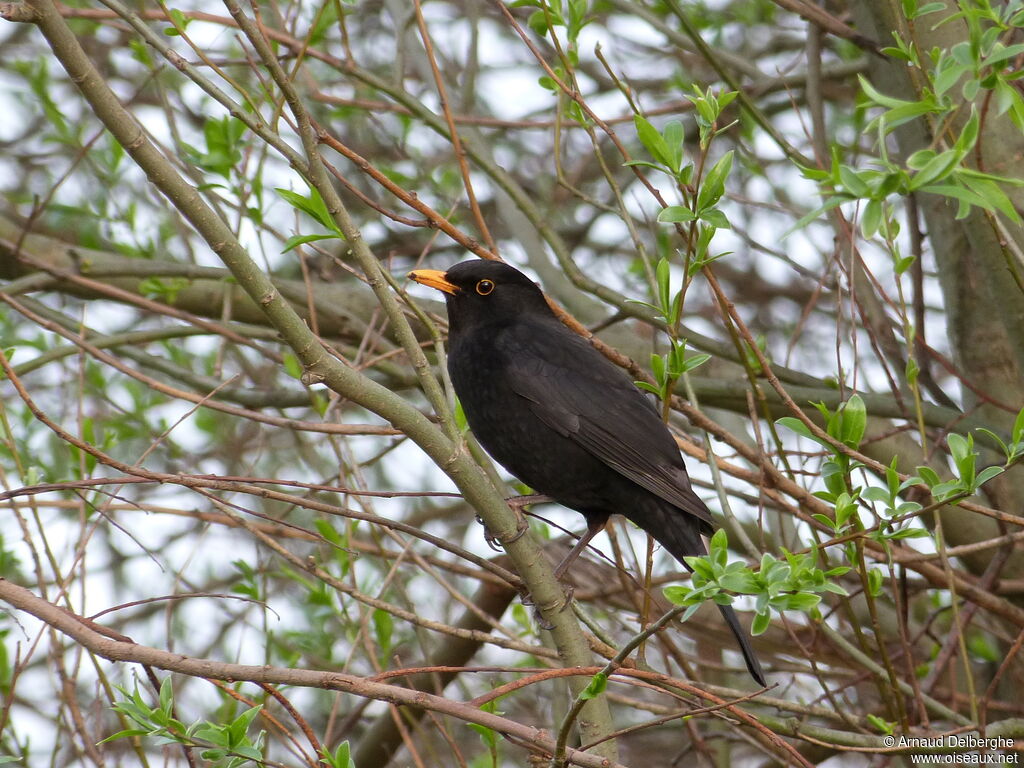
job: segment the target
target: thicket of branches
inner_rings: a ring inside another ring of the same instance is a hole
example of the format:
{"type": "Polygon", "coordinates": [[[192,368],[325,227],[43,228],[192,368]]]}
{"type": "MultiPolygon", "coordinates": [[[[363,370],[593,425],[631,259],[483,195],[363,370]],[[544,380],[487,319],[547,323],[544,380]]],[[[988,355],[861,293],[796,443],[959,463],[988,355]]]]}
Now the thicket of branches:
{"type": "Polygon", "coordinates": [[[955,733],[1022,739],[1024,536],[1024,228],[1023,4],[1019,1],[806,3],[802,0],[739,0],[708,5],[622,0],[277,3],[208,5],[0,3],[0,188],[0,366],[0,536],[0,759],[34,765],[557,765],[897,765],[926,750],[892,738],[955,733]],[[583,519],[551,505],[509,506],[505,498],[529,492],[493,466],[465,430],[444,372],[445,308],[404,273],[473,258],[502,258],[532,273],[574,326],[662,402],[695,481],[724,530],[693,578],[621,519],[571,571],[569,595],[550,572],[583,519]],[[750,620],[772,687],[758,694],[713,607],[689,607],[731,598],[750,620]],[[638,635],[670,610],[686,614],[638,643],[638,635]]]}

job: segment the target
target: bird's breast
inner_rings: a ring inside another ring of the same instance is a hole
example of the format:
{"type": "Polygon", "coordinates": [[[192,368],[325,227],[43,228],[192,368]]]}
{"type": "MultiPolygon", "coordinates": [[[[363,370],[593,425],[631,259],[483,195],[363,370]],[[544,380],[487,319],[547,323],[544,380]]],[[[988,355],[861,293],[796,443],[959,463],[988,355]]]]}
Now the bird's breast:
{"type": "Polygon", "coordinates": [[[608,484],[636,487],[620,478],[599,460],[575,442],[546,424],[534,412],[531,401],[516,393],[510,385],[509,367],[523,362],[503,353],[493,336],[477,336],[451,342],[448,363],[450,376],[468,423],[478,441],[496,461],[525,484],[567,506],[582,511],[603,507],[617,495],[608,484]]]}

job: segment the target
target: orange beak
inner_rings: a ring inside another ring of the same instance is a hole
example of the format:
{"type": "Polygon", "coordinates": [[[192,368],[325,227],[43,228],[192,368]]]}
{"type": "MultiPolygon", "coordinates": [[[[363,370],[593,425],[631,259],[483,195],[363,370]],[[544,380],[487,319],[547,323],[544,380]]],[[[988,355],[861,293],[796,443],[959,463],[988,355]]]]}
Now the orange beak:
{"type": "Polygon", "coordinates": [[[459,287],[446,279],[446,273],[439,270],[435,270],[424,269],[410,272],[407,276],[411,280],[451,295],[454,295],[460,291],[459,287]]]}

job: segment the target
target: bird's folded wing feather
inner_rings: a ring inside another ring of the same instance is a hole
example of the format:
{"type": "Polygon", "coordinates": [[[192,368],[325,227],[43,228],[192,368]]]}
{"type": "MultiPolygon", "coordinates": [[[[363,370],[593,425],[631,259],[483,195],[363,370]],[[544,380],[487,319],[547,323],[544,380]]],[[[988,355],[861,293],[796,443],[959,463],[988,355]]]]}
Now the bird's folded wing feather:
{"type": "Polygon", "coordinates": [[[532,411],[546,424],[578,444],[615,471],[673,505],[711,525],[711,512],[694,493],[677,447],[652,404],[624,375],[581,338],[570,332],[562,334],[560,330],[540,339],[534,334],[516,339],[512,345],[518,354],[511,358],[507,375],[513,391],[530,402],[532,411]]]}

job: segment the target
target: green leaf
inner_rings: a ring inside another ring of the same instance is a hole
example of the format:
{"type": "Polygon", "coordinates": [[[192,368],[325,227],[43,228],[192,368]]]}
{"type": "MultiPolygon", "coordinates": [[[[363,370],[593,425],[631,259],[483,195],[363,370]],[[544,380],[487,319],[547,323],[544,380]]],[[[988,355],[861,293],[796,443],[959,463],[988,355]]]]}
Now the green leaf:
{"type": "Polygon", "coordinates": [[[850,202],[851,198],[845,194],[838,194],[830,197],[826,200],[824,204],[802,217],[782,234],[781,239],[785,239],[790,234],[805,227],[806,225],[820,217],[822,214],[831,210],[846,202],[850,202]]]}
{"type": "Polygon", "coordinates": [[[822,590],[842,596],[849,596],[848,591],[840,585],[832,582],[825,582],[822,586],[822,590]]]}
{"type": "Polygon", "coordinates": [[[819,182],[828,180],[830,178],[830,174],[826,171],[820,168],[804,166],[797,164],[797,167],[804,178],[819,182]]]}
{"type": "Polygon", "coordinates": [[[117,739],[129,737],[144,736],[152,732],[148,729],[125,729],[127,730],[122,730],[97,742],[97,745],[106,743],[117,739]]]}
{"type": "Polygon", "coordinates": [[[1004,47],[1002,43],[997,43],[994,48],[994,52],[987,57],[982,62],[982,66],[989,67],[1007,60],[1016,57],[1024,52],[1024,44],[1017,44],[1004,47]]]}
{"type": "Polygon", "coordinates": [[[870,594],[877,597],[882,591],[884,580],[884,574],[879,568],[873,568],[867,571],[868,583],[870,594]]]}
{"type": "Polygon", "coordinates": [[[662,315],[666,320],[670,319],[672,303],[671,298],[671,268],[668,259],[662,257],[658,262],[656,269],[656,284],[658,292],[658,297],[662,315]]]}
{"type": "Polygon", "coordinates": [[[963,172],[960,176],[960,180],[980,197],[984,202],[984,207],[990,210],[1001,212],[1016,224],[1022,223],[1022,219],[1010,199],[994,180],[986,178],[978,178],[963,172]]]}
{"type": "Polygon", "coordinates": [[[641,142],[653,158],[667,168],[671,168],[672,155],[662,135],[646,119],[639,115],[634,115],[634,124],[641,142]]]}
{"type": "Polygon", "coordinates": [[[682,165],[683,153],[683,146],[685,137],[683,127],[681,121],[673,120],[666,124],[662,134],[667,151],[669,154],[669,167],[675,175],[682,165]]]}
{"type": "Polygon", "coordinates": [[[687,223],[696,220],[697,216],[692,210],[684,206],[673,205],[675,206],[669,206],[660,211],[657,216],[657,221],[661,223],[687,223]]]}
{"type": "Polygon", "coordinates": [[[941,96],[952,88],[969,69],[962,65],[957,66],[956,64],[946,67],[935,76],[933,83],[936,96],[941,96]]]}
{"type": "Polygon", "coordinates": [[[704,557],[698,556],[684,557],[685,562],[692,570],[694,575],[702,577],[709,581],[714,579],[714,570],[712,566],[704,557]]]}
{"type": "Polygon", "coordinates": [[[770,612],[760,612],[756,614],[751,626],[751,634],[754,636],[762,635],[770,626],[771,618],[770,612]]]}
{"type": "Polygon", "coordinates": [[[655,170],[662,171],[666,170],[663,166],[649,161],[641,160],[634,160],[622,163],[623,167],[647,167],[655,170]]]}
{"type": "Polygon", "coordinates": [[[1015,443],[1020,443],[1024,442],[1024,408],[1022,408],[1016,416],[1012,432],[1012,441],[1015,443]]]}
{"type": "Polygon", "coordinates": [[[867,96],[874,102],[879,105],[892,109],[905,106],[911,103],[893,97],[889,97],[876,90],[866,78],[862,75],[857,75],[862,89],[867,96]]]}
{"type": "Polygon", "coordinates": [[[530,29],[536,34],[541,37],[547,36],[549,29],[549,17],[553,21],[557,21],[551,15],[541,10],[537,10],[528,17],[527,23],[530,29]]]}
{"type": "Polygon", "coordinates": [[[333,755],[324,752],[325,761],[329,763],[330,768],[356,768],[355,763],[351,756],[351,749],[348,739],[339,744],[333,755]]]}
{"type": "Polygon", "coordinates": [[[802,436],[817,440],[807,425],[800,420],[794,417],[781,417],[775,421],[777,426],[785,427],[790,430],[802,436]]]}
{"type": "Polygon", "coordinates": [[[702,603],[694,603],[678,618],[681,623],[686,621],[694,615],[700,607],[702,603]]]}
{"type": "Polygon", "coordinates": [[[744,569],[726,573],[719,577],[718,582],[722,588],[737,594],[750,594],[755,593],[758,589],[758,583],[755,575],[748,569],[744,569]]]}
{"type": "Polygon", "coordinates": [[[276,192],[293,207],[305,213],[338,236],[343,235],[329,213],[318,191],[314,188],[310,188],[310,193],[307,197],[293,191],[281,188],[275,188],[276,192]]]}
{"type": "MultiPolygon", "coordinates": [[[[468,421],[460,400],[456,397],[454,417],[456,425],[462,433],[468,431],[468,421]]],[[[638,384],[644,384],[647,386],[645,382],[634,382],[638,384]]]]}
{"type": "Polygon", "coordinates": [[[313,234],[309,235],[296,235],[292,236],[287,239],[281,252],[285,253],[300,245],[303,245],[310,242],[333,239],[344,239],[338,234],[313,234]]]}
{"type": "Polygon", "coordinates": [[[663,593],[666,598],[675,605],[687,605],[689,601],[687,599],[692,591],[690,587],[679,585],[675,585],[663,588],[663,593]]]}
{"type": "Polygon", "coordinates": [[[916,258],[913,254],[900,258],[898,257],[894,259],[894,272],[898,275],[904,274],[909,267],[915,262],[916,258]]]}
{"type": "Polygon", "coordinates": [[[866,408],[862,398],[854,393],[843,406],[842,431],[840,438],[843,443],[853,448],[858,448],[864,435],[866,427],[866,408]]]}
{"type": "MultiPolygon", "coordinates": [[[[666,383],[665,361],[663,357],[659,355],[651,355],[651,363],[652,373],[658,384],[664,387],[666,383]]],[[[657,391],[660,394],[662,390],[657,391]]]]}
{"type": "Polygon", "coordinates": [[[977,453],[973,451],[973,437],[969,435],[966,439],[961,435],[951,432],[947,437],[947,443],[961,479],[967,489],[973,490],[976,466],[975,461],[977,453]]]}
{"type": "Polygon", "coordinates": [[[979,487],[988,481],[997,476],[1005,471],[1004,467],[996,466],[991,466],[982,470],[977,476],[975,483],[975,487],[979,487]]]}
{"type": "Polygon", "coordinates": [[[262,710],[262,705],[258,705],[248,709],[240,714],[229,726],[228,734],[231,738],[231,744],[236,747],[247,742],[246,735],[248,729],[252,722],[262,710]]]}
{"type": "Polygon", "coordinates": [[[730,150],[721,157],[707,173],[698,192],[697,208],[702,211],[716,204],[724,193],[726,180],[731,170],[733,161],[734,151],[730,150]]]}
{"type": "Polygon", "coordinates": [[[372,615],[377,644],[381,650],[381,656],[384,657],[389,653],[392,647],[392,639],[394,623],[392,615],[383,609],[375,609],[372,615]]]}
{"type": "Polygon", "coordinates": [[[290,352],[286,352],[283,356],[284,371],[294,379],[300,380],[304,370],[302,365],[296,356],[290,352]]]}
{"type": "Polygon", "coordinates": [[[782,601],[785,610],[794,610],[806,612],[818,605],[821,601],[821,597],[816,594],[804,592],[785,596],[782,601]]]}
{"type": "MultiPolygon", "coordinates": [[[[867,714],[866,718],[871,725],[884,734],[890,735],[894,733],[894,724],[891,724],[874,714],[867,714]]],[[[946,7],[942,4],[943,9],[946,7]]]]}
{"type": "Polygon", "coordinates": [[[857,502],[844,491],[836,501],[836,519],[837,527],[841,528],[847,523],[857,510],[857,502]]]}
{"type": "Polygon", "coordinates": [[[179,30],[184,31],[193,20],[186,16],[183,12],[174,8],[168,10],[168,14],[172,22],[173,26],[163,30],[165,35],[170,36],[177,36],[181,34],[179,30]]]}
{"type": "Polygon", "coordinates": [[[173,707],[174,702],[173,697],[173,689],[170,675],[161,680],[159,692],[159,698],[160,708],[169,714],[173,707]]]}
{"type": "Polygon", "coordinates": [[[906,163],[907,167],[913,170],[921,170],[939,154],[934,150],[930,148],[926,148],[914,152],[907,158],[906,163]]]}
{"type": "Polygon", "coordinates": [[[870,238],[874,236],[878,231],[880,227],[882,214],[882,203],[878,200],[871,200],[865,205],[861,220],[861,229],[863,237],[870,238]]]}
{"type": "Polygon", "coordinates": [[[927,530],[919,528],[904,528],[890,534],[885,538],[896,540],[900,540],[910,538],[923,538],[930,537],[930,534],[927,530]]]}
{"type": "Polygon", "coordinates": [[[909,188],[913,191],[946,178],[951,174],[963,157],[955,150],[948,150],[936,155],[921,168],[910,180],[909,188]]]}
{"type": "Polygon", "coordinates": [[[597,673],[592,678],[588,685],[580,694],[580,700],[589,700],[595,698],[605,691],[607,686],[608,678],[607,674],[601,673],[597,673]]]}
{"type": "Polygon", "coordinates": [[[975,145],[980,131],[980,120],[976,110],[972,106],[971,115],[965,124],[958,138],[953,150],[957,155],[959,160],[966,156],[975,145]]]}
{"type": "Polygon", "coordinates": [[[725,552],[728,547],[728,539],[726,531],[722,528],[719,528],[713,535],[710,541],[710,548],[713,555],[717,551],[725,552]]]}
{"type": "Polygon", "coordinates": [[[888,490],[877,486],[870,486],[862,492],[861,497],[867,501],[882,502],[889,503],[892,498],[888,490]]]}
{"type": "Polygon", "coordinates": [[[942,12],[947,9],[947,5],[942,2],[930,2],[932,3],[927,3],[919,8],[915,18],[929,14],[938,12],[942,12]]]}
{"type": "Polygon", "coordinates": [[[811,516],[829,530],[836,531],[841,527],[831,518],[824,514],[818,513],[815,513],[811,516]]]}
{"type": "Polygon", "coordinates": [[[886,125],[889,130],[893,129],[903,124],[911,121],[923,115],[939,111],[934,104],[928,103],[911,103],[899,109],[893,110],[886,114],[886,125]]]}
{"type": "Polygon", "coordinates": [[[849,166],[844,164],[839,166],[839,174],[840,180],[848,192],[853,196],[857,198],[865,198],[870,197],[870,189],[858,172],[849,166]]]}
{"type": "Polygon", "coordinates": [[[679,373],[686,373],[698,367],[711,359],[711,354],[700,353],[699,354],[687,356],[679,373]]]}
{"type": "MultiPolygon", "coordinates": [[[[731,229],[731,224],[726,215],[722,210],[715,208],[701,210],[700,215],[700,219],[715,229],[731,229]]],[[[709,262],[714,259],[708,259],[709,262]]]]}

